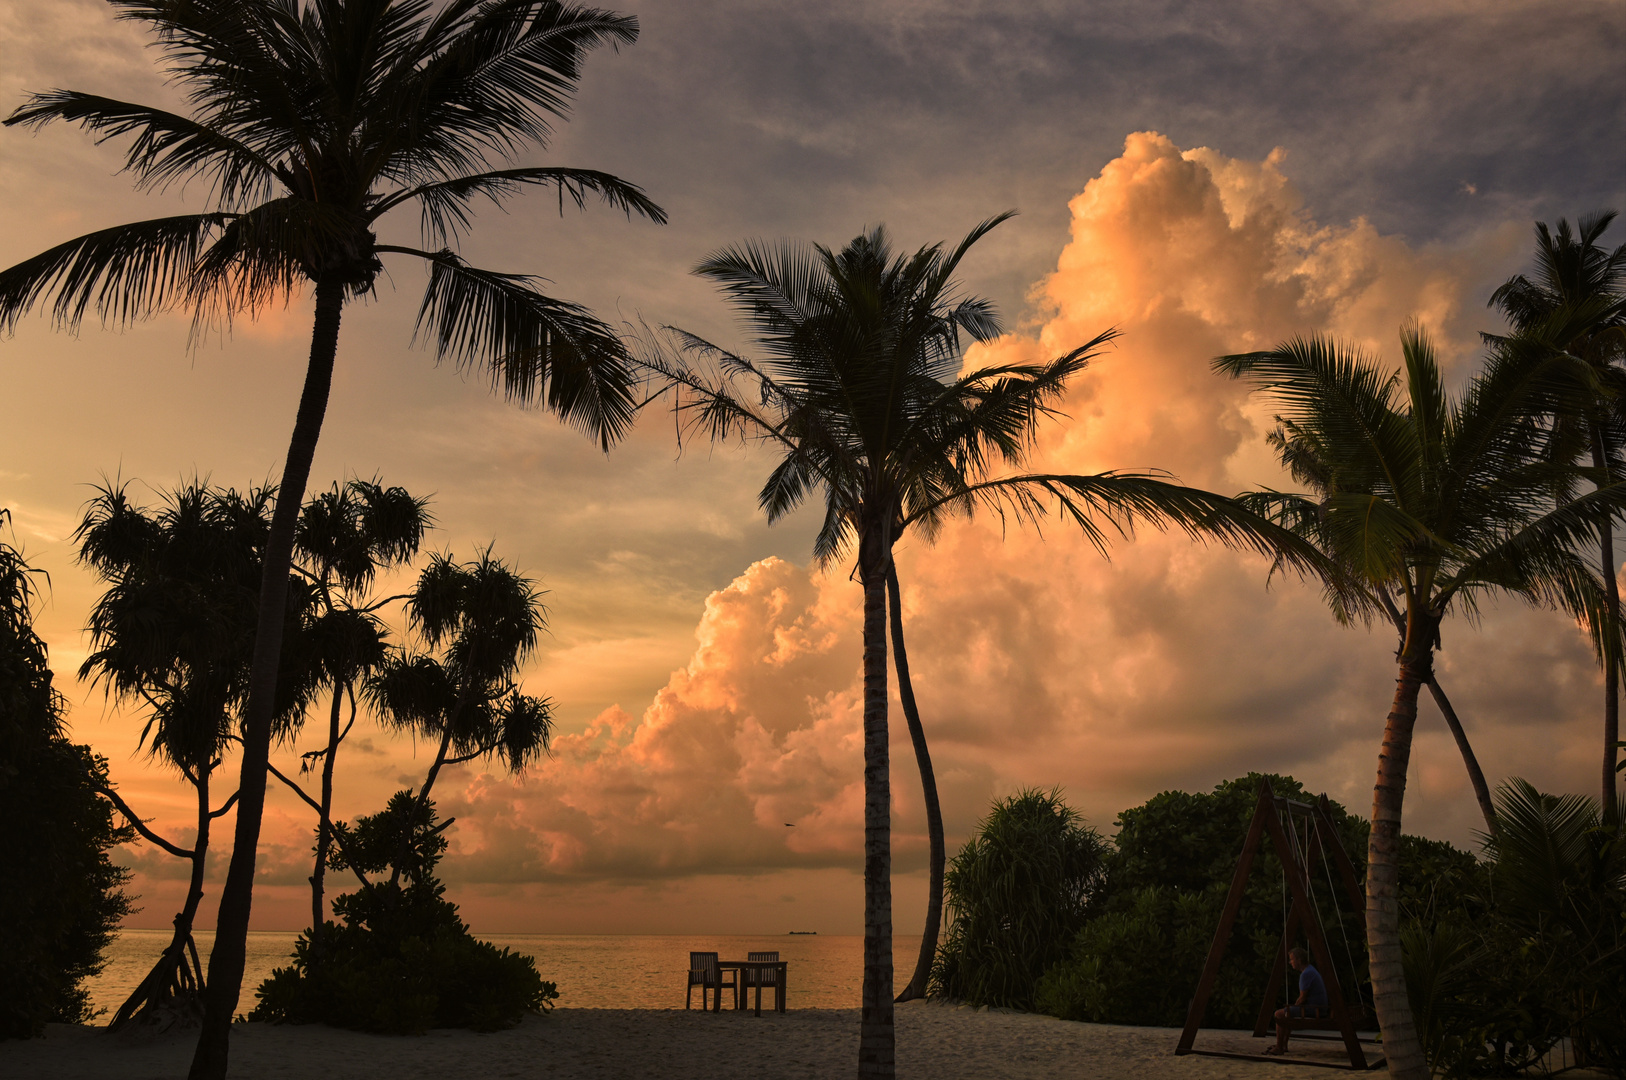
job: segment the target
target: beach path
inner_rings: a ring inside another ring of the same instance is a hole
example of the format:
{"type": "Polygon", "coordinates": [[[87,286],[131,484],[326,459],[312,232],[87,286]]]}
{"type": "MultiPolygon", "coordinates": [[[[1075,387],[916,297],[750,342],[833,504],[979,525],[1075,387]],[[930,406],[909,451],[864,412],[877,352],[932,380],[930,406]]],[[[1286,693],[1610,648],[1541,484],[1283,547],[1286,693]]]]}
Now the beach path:
{"type": "MultiPolygon", "coordinates": [[[[530,1017],[513,1030],[490,1034],[438,1030],[422,1037],[374,1036],[319,1026],[239,1025],[233,1029],[230,1076],[235,1080],[318,1078],[322,1080],[496,1080],[504,1077],[608,1080],[623,1077],[819,1080],[855,1073],[859,1011],[812,1009],[762,1015],[672,1010],[561,1009],[546,1017],[530,1017]]],[[[1173,1057],[1177,1030],[1072,1023],[1048,1017],[914,1002],[897,1008],[897,1069],[900,1080],[1162,1080],[1226,1080],[1255,1077],[1288,1080],[1332,1075],[1324,1070],[1199,1056],[1173,1057]]],[[[196,1036],[185,1031],[146,1039],[110,1035],[98,1029],[53,1025],[44,1039],[0,1042],[0,1075],[10,1080],[172,1080],[185,1075],[196,1036]]],[[[1265,1044],[1242,1033],[1206,1033],[1199,1046],[1257,1052],[1265,1044]]],[[[1341,1046],[1294,1042],[1293,1054],[1336,1060],[1341,1046]]]]}

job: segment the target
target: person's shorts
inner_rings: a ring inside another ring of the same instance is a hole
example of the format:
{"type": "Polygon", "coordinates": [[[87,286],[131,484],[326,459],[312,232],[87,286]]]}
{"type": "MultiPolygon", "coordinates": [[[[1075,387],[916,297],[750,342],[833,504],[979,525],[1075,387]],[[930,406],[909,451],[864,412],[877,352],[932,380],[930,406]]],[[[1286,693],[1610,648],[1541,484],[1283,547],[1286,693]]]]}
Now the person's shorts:
{"type": "Polygon", "coordinates": [[[1290,1018],[1301,1019],[1325,1019],[1330,1014],[1326,1006],[1308,1006],[1290,1005],[1287,1010],[1290,1018]]]}

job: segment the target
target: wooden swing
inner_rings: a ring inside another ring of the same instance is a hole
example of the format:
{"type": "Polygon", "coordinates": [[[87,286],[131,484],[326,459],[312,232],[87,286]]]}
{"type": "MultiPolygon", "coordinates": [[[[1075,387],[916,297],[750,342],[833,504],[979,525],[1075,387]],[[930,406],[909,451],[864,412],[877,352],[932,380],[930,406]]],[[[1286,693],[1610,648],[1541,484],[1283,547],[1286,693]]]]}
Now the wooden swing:
{"type": "Polygon", "coordinates": [[[1311,869],[1318,857],[1335,865],[1347,895],[1356,912],[1364,911],[1364,898],[1356,873],[1334,829],[1325,794],[1313,805],[1275,796],[1267,781],[1261,779],[1259,797],[1222,915],[1175,1053],[1179,1055],[1192,1054],[1366,1071],[1383,1067],[1383,1057],[1369,1064],[1355,1026],[1371,1023],[1362,1004],[1351,1010],[1343,995],[1319,913],[1313,902],[1311,869]],[[1240,908],[1254,859],[1267,833],[1282,865],[1286,886],[1292,897],[1271,974],[1257,1016],[1254,1037],[1266,1037],[1275,1010],[1277,989],[1287,969],[1287,951],[1302,928],[1327,990],[1329,1017],[1320,1024],[1294,1023],[1295,1037],[1343,1040],[1349,1059],[1348,1067],[1318,1060],[1193,1048],[1240,908]],[[1310,1025],[1339,1032],[1337,1036],[1299,1035],[1310,1025]],[[1300,843],[1296,817],[1306,825],[1307,842],[1300,843]],[[1282,827],[1285,813],[1289,828],[1282,827]]]}

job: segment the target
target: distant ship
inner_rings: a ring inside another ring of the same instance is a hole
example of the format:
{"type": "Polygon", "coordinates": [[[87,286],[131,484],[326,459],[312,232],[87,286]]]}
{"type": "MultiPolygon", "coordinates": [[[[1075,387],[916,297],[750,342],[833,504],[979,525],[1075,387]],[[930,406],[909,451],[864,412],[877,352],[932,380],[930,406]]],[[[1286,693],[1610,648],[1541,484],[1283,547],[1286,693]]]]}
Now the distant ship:
{"type": "Polygon", "coordinates": [[[816,935],[817,931],[789,931],[789,935],[816,935]]]}

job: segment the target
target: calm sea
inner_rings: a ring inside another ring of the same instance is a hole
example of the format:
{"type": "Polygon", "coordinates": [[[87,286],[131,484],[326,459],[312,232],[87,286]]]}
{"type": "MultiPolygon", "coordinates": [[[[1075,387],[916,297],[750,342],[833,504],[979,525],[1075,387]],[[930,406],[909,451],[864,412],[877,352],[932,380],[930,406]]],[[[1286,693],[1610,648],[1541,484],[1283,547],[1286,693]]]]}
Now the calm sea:
{"type": "MultiPolygon", "coordinates": [[[[689,951],[717,951],[726,959],[744,959],[748,951],[776,951],[789,964],[787,1004],[799,1008],[857,1008],[860,1003],[862,974],[862,937],[854,936],[798,935],[776,936],[710,936],[478,935],[498,945],[534,957],[542,977],[559,985],[559,1006],[585,1008],[682,1008],[689,951]]],[[[169,930],[123,930],[109,948],[107,969],[90,984],[93,1005],[111,1014],[140,981],[171,938],[169,930]]],[[[255,1004],[253,989],[277,967],[288,965],[296,933],[256,932],[248,936],[245,987],[240,1010],[245,1012],[255,1004]]],[[[896,977],[900,984],[912,972],[921,942],[917,936],[895,938],[896,977]]],[[[206,965],[213,933],[199,932],[196,942],[206,965]]]]}

